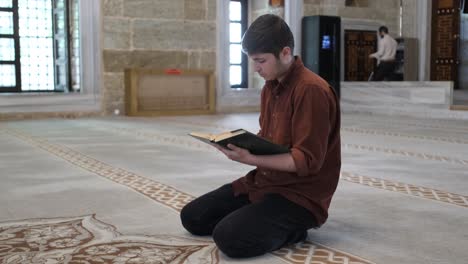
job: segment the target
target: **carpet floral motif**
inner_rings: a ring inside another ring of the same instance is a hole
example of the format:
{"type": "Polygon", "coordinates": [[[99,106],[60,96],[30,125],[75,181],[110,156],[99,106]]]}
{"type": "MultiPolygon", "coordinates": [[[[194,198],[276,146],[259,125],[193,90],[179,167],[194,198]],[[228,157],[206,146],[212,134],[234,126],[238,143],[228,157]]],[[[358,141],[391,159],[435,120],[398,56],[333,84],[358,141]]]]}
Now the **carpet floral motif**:
{"type": "Polygon", "coordinates": [[[181,237],[164,235],[160,236],[125,236],[117,232],[114,227],[96,219],[94,215],[71,218],[37,219],[32,219],[20,221],[0,223],[0,263],[17,264],[22,263],[42,263],[46,264],[61,263],[112,263],[121,264],[146,263],[150,264],[181,263],[203,263],[210,264],[219,262],[217,250],[213,242],[181,237]]]}

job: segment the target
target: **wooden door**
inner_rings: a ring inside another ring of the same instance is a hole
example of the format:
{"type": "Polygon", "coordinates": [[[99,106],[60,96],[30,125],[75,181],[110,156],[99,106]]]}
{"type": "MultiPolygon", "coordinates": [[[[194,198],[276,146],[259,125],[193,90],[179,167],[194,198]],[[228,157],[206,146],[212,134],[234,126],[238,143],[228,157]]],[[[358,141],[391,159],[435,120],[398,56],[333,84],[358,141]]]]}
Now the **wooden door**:
{"type": "Polygon", "coordinates": [[[436,81],[453,81],[456,89],[458,86],[458,67],[459,63],[458,58],[458,47],[460,35],[460,0],[433,0],[432,5],[432,29],[431,52],[431,80],[436,81]]]}
{"type": "Polygon", "coordinates": [[[376,66],[376,59],[373,59],[369,58],[369,55],[377,51],[377,35],[375,31],[363,31],[362,33],[361,31],[362,36],[361,41],[361,57],[362,69],[364,76],[364,81],[367,81],[370,75],[374,70],[376,66]]]}
{"type": "Polygon", "coordinates": [[[345,81],[367,81],[370,75],[374,69],[376,64],[375,59],[370,59],[369,55],[375,52],[377,47],[377,35],[375,31],[345,30],[345,81]]]}

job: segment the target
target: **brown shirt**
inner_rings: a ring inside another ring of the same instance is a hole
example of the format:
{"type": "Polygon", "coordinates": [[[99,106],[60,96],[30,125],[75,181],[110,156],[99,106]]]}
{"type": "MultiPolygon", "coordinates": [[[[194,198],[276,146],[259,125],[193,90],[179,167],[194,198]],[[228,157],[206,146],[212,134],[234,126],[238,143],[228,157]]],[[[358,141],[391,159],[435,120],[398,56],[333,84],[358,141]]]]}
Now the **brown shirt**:
{"type": "Polygon", "coordinates": [[[340,113],[339,102],[335,93],[328,83],[316,74],[305,68],[300,58],[297,57],[281,82],[275,81],[267,81],[262,91],[259,135],[273,142],[290,147],[291,153],[297,169],[295,173],[276,171],[258,167],[239,179],[233,182],[235,195],[247,194],[252,202],[258,201],[267,193],[277,193],[309,210],[314,215],[318,225],[322,225],[328,217],[328,209],[333,195],[337,187],[341,165],[340,124],[340,113]]]}

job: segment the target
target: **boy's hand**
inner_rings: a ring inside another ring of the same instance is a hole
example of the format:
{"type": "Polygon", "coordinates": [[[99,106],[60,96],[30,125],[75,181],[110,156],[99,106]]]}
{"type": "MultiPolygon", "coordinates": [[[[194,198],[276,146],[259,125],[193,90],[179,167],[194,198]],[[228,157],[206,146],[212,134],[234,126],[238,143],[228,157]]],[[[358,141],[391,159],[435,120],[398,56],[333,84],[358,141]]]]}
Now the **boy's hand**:
{"type": "Polygon", "coordinates": [[[236,146],[232,144],[228,144],[227,147],[229,148],[224,148],[218,145],[215,146],[217,149],[227,156],[231,160],[250,165],[252,165],[252,161],[254,156],[246,149],[241,148],[236,146]]]}
{"type": "Polygon", "coordinates": [[[291,172],[296,172],[297,170],[292,155],[289,153],[274,155],[253,155],[246,149],[241,148],[231,144],[228,144],[227,148],[214,144],[213,144],[216,148],[224,154],[230,159],[241,163],[253,166],[261,167],[267,169],[282,171],[291,172]]]}

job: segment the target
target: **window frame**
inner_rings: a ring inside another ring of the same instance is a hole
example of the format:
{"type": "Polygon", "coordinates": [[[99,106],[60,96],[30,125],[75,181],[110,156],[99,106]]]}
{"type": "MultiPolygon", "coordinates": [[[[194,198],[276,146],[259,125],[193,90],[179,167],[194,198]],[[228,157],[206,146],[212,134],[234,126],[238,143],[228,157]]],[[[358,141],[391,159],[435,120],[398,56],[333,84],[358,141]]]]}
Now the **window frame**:
{"type": "Polygon", "coordinates": [[[64,12],[64,24],[65,26],[62,34],[58,35],[56,22],[57,10],[61,11],[57,7],[57,0],[50,0],[51,7],[52,11],[51,16],[52,24],[51,28],[52,32],[53,62],[53,72],[54,78],[53,89],[43,90],[37,89],[23,90],[22,80],[21,53],[21,48],[20,43],[21,37],[19,31],[19,0],[12,0],[12,8],[4,8],[0,7],[0,12],[13,12],[13,34],[0,34],[0,39],[14,39],[14,61],[0,61],[0,65],[15,65],[15,86],[0,86],[0,94],[7,93],[27,94],[28,93],[64,93],[73,92],[71,83],[72,75],[71,77],[72,67],[70,57],[70,46],[67,44],[71,41],[69,13],[71,12],[70,8],[70,4],[68,0],[59,0],[64,2],[61,12],[64,12]],[[59,61],[58,54],[57,39],[61,37],[65,39],[65,58],[60,57],[60,61],[63,65],[61,68],[57,61],[59,61]],[[61,84],[59,81],[58,70],[65,71],[65,83],[61,84]]]}
{"type": "Polygon", "coordinates": [[[78,112],[82,113],[89,112],[101,111],[101,93],[103,68],[102,61],[102,45],[100,40],[101,36],[102,16],[102,5],[101,1],[89,0],[79,0],[80,56],[80,91],[73,93],[59,93],[51,92],[47,93],[43,92],[39,93],[0,93],[0,120],[3,114],[50,112],[56,113],[61,112],[78,112]]]}
{"type": "Polygon", "coordinates": [[[54,49],[53,55],[54,69],[54,90],[49,92],[61,92],[65,93],[73,91],[71,84],[72,74],[71,76],[72,69],[71,60],[70,43],[73,41],[71,33],[70,13],[72,12],[70,2],[72,1],[66,0],[52,0],[52,19],[53,23],[52,28],[53,49],[54,49]],[[61,33],[57,24],[57,22],[60,12],[63,16],[64,20],[64,27],[61,33]],[[63,42],[65,47],[63,50],[63,54],[59,54],[59,40],[61,39],[65,40],[63,42]],[[61,78],[59,72],[60,71],[66,72],[64,73],[65,78],[64,83],[61,83],[61,78]],[[58,1],[63,1],[63,7],[59,9],[58,1]]]}
{"type": "MultiPolygon", "coordinates": [[[[229,65],[229,72],[232,65],[233,66],[241,66],[241,75],[242,81],[240,84],[232,85],[229,83],[230,87],[234,89],[248,89],[248,57],[245,53],[241,52],[241,64],[235,63],[230,63],[230,56],[228,57],[229,65]]],[[[229,17],[228,28],[228,33],[231,23],[241,23],[241,37],[247,29],[248,23],[248,0],[231,0],[228,2],[239,2],[241,5],[241,21],[232,21],[229,17]]],[[[228,42],[228,50],[230,55],[230,45],[233,44],[241,44],[241,42],[233,42],[229,39],[228,42]]]]}
{"type": "Polygon", "coordinates": [[[12,8],[0,8],[0,12],[11,12],[13,15],[13,34],[0,34],[0,38],[10,39],[14,39],[14,46],[15,52],[14,61],[0,61],[0,65],[15,65],[15,86],[4,86],[0,89],[0,93],[4,93],[21,92],[21,72],[20,55],[19,32],[19,15],[18,0],[12,0],[12,8]]]}

